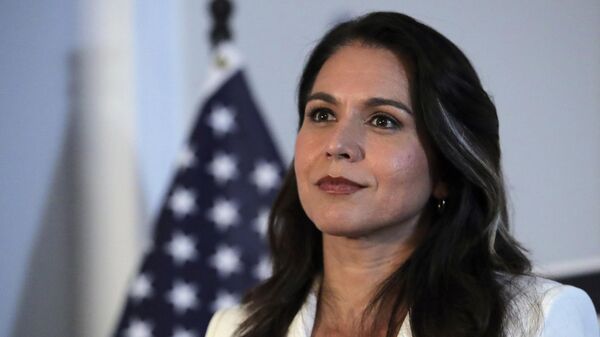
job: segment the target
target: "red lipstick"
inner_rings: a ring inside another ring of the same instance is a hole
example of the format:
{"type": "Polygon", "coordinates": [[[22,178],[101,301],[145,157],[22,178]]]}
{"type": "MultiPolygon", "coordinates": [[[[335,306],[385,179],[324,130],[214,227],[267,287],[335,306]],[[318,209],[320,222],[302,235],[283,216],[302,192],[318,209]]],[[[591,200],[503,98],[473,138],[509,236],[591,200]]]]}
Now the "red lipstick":
{"type": "Polygon", "coordinates": [[[343,177],[337,177],[325,176],[318,181],[316,185],[323,191],[330,194],[351,194],[365,187],[367,187],[351,180],[347,179],[343,177]]]}

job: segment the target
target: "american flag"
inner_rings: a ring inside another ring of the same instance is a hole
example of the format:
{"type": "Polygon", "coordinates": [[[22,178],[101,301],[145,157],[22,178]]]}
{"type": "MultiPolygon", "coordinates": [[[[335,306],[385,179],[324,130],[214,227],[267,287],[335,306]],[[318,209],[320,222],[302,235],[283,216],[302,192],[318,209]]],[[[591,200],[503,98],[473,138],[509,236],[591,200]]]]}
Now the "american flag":
{"type": "Polygon", "coordinates": [[[211,316],[216,310],[237,304],[245,290],[270,275],[271,268],[267,252],[265,237],[268,213],[283,173],[282,162],[250,94],[235,50],[229,46],[222,45],[217,53],[216,66],[209,79],[212,89],[201,109],[196,124],[178,161],[178,169],[163,204],[155,229],[152,246],[145,255],[139,271],[131,283],[126,304],[114,335],[120,337],[203,337],[211,316]]]}

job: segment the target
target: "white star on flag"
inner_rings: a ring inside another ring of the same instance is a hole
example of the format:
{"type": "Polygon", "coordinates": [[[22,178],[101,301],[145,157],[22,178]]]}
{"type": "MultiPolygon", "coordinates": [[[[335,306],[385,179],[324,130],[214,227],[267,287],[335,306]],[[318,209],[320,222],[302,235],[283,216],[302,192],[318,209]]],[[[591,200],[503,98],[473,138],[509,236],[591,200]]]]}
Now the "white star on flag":
{"type": "Polygon", "coordinates": [[[270,163],[265,161],[259,161],[255,166],[255,168],[250,176],[251,181],[257,186],[258,190],[262,193],[267,192],[276,187],[278,183],[279,179],[278,169],[276,165],[270,163]]]}
{"type": "Polygon", "coordinates": [[[255,267],[253,271],[253,275],[258,279],[261,280],[265,280],[269,278],[271,276],[272,272],[272,265],[270,260],[268,256],[263,256],[255,267]]]}
{"type": "Polygon", "coordinates": [[[193,285],[183,282],[177,281],[174,286],[171,290],[168,295],[168,300],[174,307],[177,313],[181,313],[193,308],[197,305],[197,300],[196,289],[193,285]]]}
{"type": "Polygon", "coordinates": [[[196,160],[194,150],[188,145],[187,145],[178,153],[177,160],[177,167],[181,169],[187,169],[191,167],[195,164],[196,160]]]}
{"type": "Polygon", "coordinates": [[[136,319],[133,319],[129,325],[124,334],[128,337],[152,337],[151,329],[152,331],[152,329],[150,324],[144,321],[136,319]]]}
{"type": "Polygon", "coordinates": [[[262,238],[265,238],[266,236],[268,225],[269,210],[265,208],[261,208],[258,213],[257,217],[253,220],[253,226],[256,232],[258,232],[262,238]]]}
{"type": "Polygon", "coordinates": [[[187,330],[179,327],[179,328],[176,329],[173,334],[172,337],[197,337],[197,335],[190,330],[187,330]]]}
{"type": "Polygon", "coordinates": [[[172,195],[169,200],[169,206],[173,212],[176,218],[182,218],[189,214],[193,212],[195,208],[195,194],[191,190],[181,187],[177,187],[174,191],[172,195]]]}
{"type": "Polygon", "coordinates": [[[180,265],[185,262],[193,260],[196,256],[196,250],[195,246],[196,244],[193,238],[180,232],[174,234],[171,240],[167,245],[166,250],[171,255],[173,259],[176,264],[180,265]]]}
{"type": "Polygon", "coordinates": [[[234,156],[223,153],[217,153],[213,159],[209,164],[207,169],[209,173],[213,176],[218,184],[222,184],[234,179],[238,175],[237,165],[237,161],[234,156]]]}
{"type": "Polygon", "coordinates": [[[211,265],[216,269],[220,277],[229,277],[233,273],[240,272],[242,268],[240,257],[240,252],[236,248],[230,247],[226,245],[220,245],[217,249],[216,253],[210,258],[211,265]]]}
{"type": "Polygon", "coordinates": [[[208,211],[208,218],[213,221],[218,229],[223,231],[236,224],[239,220],[239,213],[237,203],[230,201],[222,199],[218,199],[215,203],[213,207],[208,211]]]}
{"type": "Polygon", "coordinates": [[[235,127],[235,123],[234,114],[233,110],[223,105],[219,105],[214,107],[210,114],[208,118],[208,125],[212,128],[214,133],[218,136],[222,136],[228,133],[232,132],[235,127]]]}
{"type": "Polygon", "coordinates": [[[130,289],[130,297],[136,301],[140,301],[152,295],[152,288],[151,284],[152,280],[151,280],[150,276],[144,273],[140,273],[135,279],[130,289]]]}
{"type": "Polygon", "coordinates": [[[215,312],[219,310],[229,308],[234,306],[239,303],[239,298],[237,295],[233,294],[221,289],[217,293],[215,301],[211,304],[211,309],[215,312]]]}

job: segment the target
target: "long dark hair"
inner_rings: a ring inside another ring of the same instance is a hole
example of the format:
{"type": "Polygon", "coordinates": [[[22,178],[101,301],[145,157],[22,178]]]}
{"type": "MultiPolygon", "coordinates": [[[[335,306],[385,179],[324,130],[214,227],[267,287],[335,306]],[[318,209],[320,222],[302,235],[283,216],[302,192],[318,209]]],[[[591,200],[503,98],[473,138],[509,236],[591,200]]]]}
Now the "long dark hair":
{"type": "MultiPolygon", "coordinates": [[[[396,336],[402,322],[396,319],[402,307],[409,308],[412,332],[415,337],[460,336],[503,336],[509,314],[509,295],[506,290],[510,277],[529,273],[531,265],[522,249],[509,232],[506,200],[501,169],[498,120],[495,107],[466,56],[449,40],[431,28],[403,14],[387,12],[375,12],[338,25],[326,34],[311,53],[303,72],[298,89],[298,110],[301,124],[307,97],[322,66],[339,48],[354,43],[391,50],[406,64],[409,72],[412,100],[418,128],[431,145],[449,191],[444,212],[435,212],[433,202],[425,210],[430,214],[426,237],[405,263],[381,284],[368,309],[387,324],[387,337],[396,336]]],[[[305,300],[316,277],[322,273],[322,235],[307,217],[299,201],[295,174],[292,167],[288,172],[269,219],[269,235],[273,264],[273,276],[249,293],[243,301],[248,316],[238,330],[238,335],[245,337],[282,337],[305,300]]]]}

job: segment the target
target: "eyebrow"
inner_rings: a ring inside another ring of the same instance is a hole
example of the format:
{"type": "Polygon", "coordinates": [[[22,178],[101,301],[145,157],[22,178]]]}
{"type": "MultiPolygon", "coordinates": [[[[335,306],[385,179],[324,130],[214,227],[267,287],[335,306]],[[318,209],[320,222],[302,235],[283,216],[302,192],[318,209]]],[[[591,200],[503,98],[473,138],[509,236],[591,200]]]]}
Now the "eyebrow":
{"type": "MultiPolygon", "coordinates": [[[[386,106],[391,106],[404,111],[412,115],[414,115],[410,108],[408,108],[406,104],[396,100],[378,97],[369,98],[365,103],[365,106],[370,107],[386,106]]],[[[331,104],[337,105],[339,102],[335,97],[329,94],[322,92],[317,92],[312,94],[308,97],[306,101],[307,103],[312,100],[321,100],[331,104]]]]}

